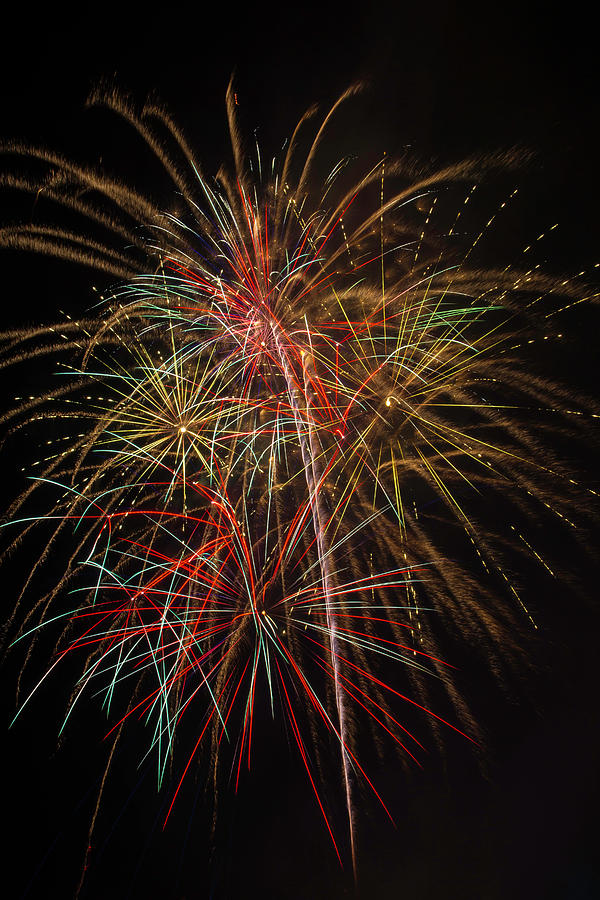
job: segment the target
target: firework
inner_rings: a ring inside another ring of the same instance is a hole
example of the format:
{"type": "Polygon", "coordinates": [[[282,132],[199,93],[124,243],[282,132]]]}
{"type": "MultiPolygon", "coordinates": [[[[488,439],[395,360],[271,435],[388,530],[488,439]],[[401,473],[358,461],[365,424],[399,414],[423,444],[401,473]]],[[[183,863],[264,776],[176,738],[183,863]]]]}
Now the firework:
{"type": "Polygon", "coordinates": [[[255,706],[264,701],[287,721],[336,851],[342,857],[319,782],[319,732],[337,743],[351,860],[356,861],[355,782],[363,779],[385,804],[357,752],[356,721],[363,717],[395,743],[404,759],[418,764],[422,744],[403,723],[403,707],[418,707],[432,723],[478,739],[479,730],[453,679],[443,648],[450,633],[467,633],[483,645],[493,667],[520,652],[522,634],[537,623],[509,562],[521,553],[553,576],[552,564],[538,551],[522,522],[546,517],[571,530],[584,509],[584,491],[548,451],[543,432],[553,432],[581,409],[560,390],[523,368],[524,349],[543,325],[542,338],[560,338],[554,316],[586,298],[581,286],[545,277],[537,267],[490,269],[475,264],[477,245],[496,217],[462,238],[475,186],[490,169],[512,166],[514,156],[475,158],[436,172],[381,157],[357,178],[349,157],[320,175],[319,158],[333,114],[356,90],[342,96],[301,152],[316,111],[306,113],[278,159],[263,160],[258,146],[246,153],[237,124],[233,89],[227,97],[235,170],[206,178],[180,130],[156,103],[137,110],[127,97],[100,90],[90,102],[107,105],[135,126],[173,181],[181,208],[167,214],[120,181],[45,150],[12,144],[2,150],[35,167],[36,175],[7,176],[4,186],[29,191],[85,220],[87,231],[31,224],[4,228],[1,243],[86,264],[113,280],[100,303],[85,319],[3,335],[3,366],[29,366],[39,357],[59,358],[52,389],[19,402],[3,419],[12,431],[45,445],[31,483],[8,510],[17,534],[6,552],[14,552],[47,524],[47,547],[31,569],[11,619],[32,654],[43,626],[65,623],[48,676],[68,654],[83,660],[66,719],[83,697],[101,693],[117,739],[129,717],[147,722],[160,785],[182,727],[197,730],[172,800],[206,745],[215,773],[228,745],[237,786],[243,764],[250,766],[255,706]],[[430,710],[430,683],[442,685],[455,709],[455,725],[430,710]],[[37,590],[49,556],[65,553],[65,564],[51,589],[37,590]],[[448,221],[443,193],[461,184],[463,201],[448,221]]]}

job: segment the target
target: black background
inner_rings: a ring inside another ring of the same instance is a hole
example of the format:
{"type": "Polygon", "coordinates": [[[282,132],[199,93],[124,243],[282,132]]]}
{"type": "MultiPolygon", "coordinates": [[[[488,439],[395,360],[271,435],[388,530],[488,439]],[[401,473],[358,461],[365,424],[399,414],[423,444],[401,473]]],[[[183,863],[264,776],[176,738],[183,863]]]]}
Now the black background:
{"type": "MultiPolygon", "coordinates": [[[[332,101],[351,81],[368,78],[370,89],[353,125],[355,146],[393,153],[407,144],[424,156],[451,159],[477,151],[524,144],[538,152],[535,161],[520,181],[527,199],[518,226],[525,235],[560,221],[548,266],[571,274],[597,262],[597,36],[584,5],[509,7],[426,2],[354,8],[338,5],[247,5],[241,13],[224,4],[141,8],[92,6],[73,14],[55,10],[14,9],[2,17],[0,68],[2,107],[0,138],[22,137],[94,162],[105,154],[116,165],[138,164],[139,143],[106,115],[82,109],[87,95],[99,78],[113,79],[139,97],[155,90],[181,123],[209,173],[216,169],[227,149],[224,95],[230,74],[235,68],[243,117],[275,151],[309,103],[332,101]]],[[[557,589],[549,601],[546,643],[535,682],[488,694],[470,667],[468,645],[461,661],[463,691],[472,691],[489,735],[485,774],[480,771],[464,744],[451,738],[444,763],[435,758],[409,780],[391,766],[379,775],[398,824],[396,831],[368,800],[361,835],[360,885],[365,898],[591,898],[600,892],[593,827],[597,802],[596,630],[594,617],[578,606],[578,599],[557,589]]],[[[202,793],[192,821],[193,791],[168,830],[161,835],[152,769],[127,805],[140,776],[135,766],[145,736],[132,734],[119,758],[94,839],[91,867],[82,896],[89,898],[198,898],[213,897],[334,898],[352,895],[348,876],[341,874],[297,758],[277,733],[262,742],[253,773],[236,800],[225,799],[217,854],[210,865],[202,793]]],[[[19,723],[1,739],[6,750],[4,808],[6,862],[3,868],[4,896],[71,898],[79,875],[89,821],[107,747],[102,742],[104,723],[92,709],[81,713],[63,748],[55,752],[63,699],[57,687],[45,689],[19,723]]],[[[90,305],[92,276],[81,269],[5,251],[0,258],[3,326],[53,319],[56,308],[81,309],[90,305]]],[[[556,373],[595,393],[597,341],[584,314],[570,323],[582,351],[556,362],[556,373]]],[[[14,710],[14,676],[19,662],[13,657],[3,671],[3,721],[7,724],[14,710]]],[[[591,453],[579,459],[589,483],[596,481],[591,453]]],[[[582,574],[591,601],[597,590],[591,568],[582,574]]],[[[2,583],[2,603],[11,608],[12,584],[2,583]]],[[[5,476],[12,482],[11,460],[4,458],[5,476]]],[[[3,219],[15,214],[9,197],[3,219]]],[[[144,183],[144,163],[135,176],[144,183]]]]}

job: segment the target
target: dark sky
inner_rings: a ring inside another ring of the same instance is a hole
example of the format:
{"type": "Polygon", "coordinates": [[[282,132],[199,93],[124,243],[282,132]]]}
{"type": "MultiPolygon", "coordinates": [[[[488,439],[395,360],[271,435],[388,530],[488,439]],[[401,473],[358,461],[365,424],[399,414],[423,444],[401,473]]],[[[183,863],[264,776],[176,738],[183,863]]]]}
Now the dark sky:
{"type": "MultiPolygon", "coordinates": [[[[273,6],[249,5],[241,15],[225,4],[130,9],[95,5],[68,16],[50,7],[40,13],[22,5],[3,15],[0,42],[0,138],[22,137],[81,156],[101,154],[104,139],[115,159],[134,155],[134,144],[106,115],[82,109],[90,88],[100,79],[112,79],[138,96],[154,90],[166,102],[196,147],[207,171],[215,170],[227,147],[224,93],[234,68],[245,119],[264,142],[278,144],[311,101],[331,101],[354,79],[369,79],[369,101],[360,107],[356,142],[393,152],[407,145],[423,155],[448,160],[476,151],[525,145],[538,153],[524,183],[531,196],[531,225],[562,222],[552,266],[572,272],[595,263],[598,233],[596,32],[583,4],[562,5],[560,15],[545,5],[398,3],[387,6],[273,6]]],[[[595,695],[596,617],[578,609],[574,596],[557,592],[549,598],[548,639],[533,688],[515,682],[502,694],[474,684],[476,706],[489,710],[490,751],[483,775],[463,744],[451,739],[445,758],[408,779],[391,765],[382,775],[398,824],[397,831],[366,801],[361,880],[363,898],[515,900],[581,900],[599,895],[600,881],[592,832],[596,813],[598,732],[595,695]]],[[[93,863],[82,897],[92,900],[261,897],[298,899],[352,897],[348,878],[341,876],[296,758],[278,734],[264,739],[254,775],[236,803],[226,799],[216,858],[210,866],[201,793],[192,818],[193,795],[168,832],[161,834],[152,770],[138,783],[136,739],[132,737],[121,753],[94,841],[93,863]]],[[[106,751],[102,723],[91,710],[83,712],[67,743],[56,753],[62,699],[47,689],[35,713],[5,736],[5,821],[9,829],[4,896],[71,898],[85,848],[85,837],[106,751]]],[[[9,296],[2,305],[5,325],[51,317],[56,307],[89,303],[87,274],[12,253],[0,258],[0,267],[9,296]],[[52,288],[58,275],[61,296],[52,288]]],[[[6,723],[15,708],[12,687],[17,663],[13,658],[4,672],[3,716],[6,723]]],[[[595,393],[593,340],[581,333],[587,360],[577,377],[595,393]]],[[[591,570],[583,576],[591,599],[596,589],[591,570]]],[[[3,603],[12,602],[8,584],[3,603]]]]}

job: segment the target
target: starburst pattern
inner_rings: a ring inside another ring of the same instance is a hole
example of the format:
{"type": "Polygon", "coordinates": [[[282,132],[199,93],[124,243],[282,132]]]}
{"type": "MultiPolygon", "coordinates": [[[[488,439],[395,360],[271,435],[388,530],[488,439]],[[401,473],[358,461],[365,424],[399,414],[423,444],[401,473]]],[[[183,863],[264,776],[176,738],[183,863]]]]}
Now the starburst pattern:
{"type": "Polygon", "coordinates": [[[304,115],[281,158],[264,165],[258,147],[246,154],[237,124],[235,94],[227,92],[235,169],[206,179],[180,130],[156,103],[137,111],[128,97],[100,90],[93,98],[128,119],[152,149],[180,194],[180,211],[166,214],[124,183],[47,151],[15,144],[2,149],[34,166],[36,174],[6,177],[4,186],[33,193],[87,222],[88,230],[31,224],[3,228],[1,244],[86,263],[117,281],[87,318],[3,335],[3,365],[24,366],[47,356],[61,358],[58,386],[23,401],[4,417],[14,432],[50,434],[34,480],[9,509],[10,520],[21,525],[10,552],[38,533],[41,497],[54,495],[47,545],[31,568],[13,618],[32,649],[43,625],[65,623],[50,673],[68,653],[84,659],[67,718],[81,698],[100,691],[109,712],[124,700],[124,713],[110,729],[119,737],[124,721],[135,715],[147,721],[161,782],[182,726],[198,730],[177,787],[206,744],[215,768],[229,744],[238,783],[242,762],[250,763],[257,692],[288,723],[334,845],[340,854],[319,780],[319,729],[338,743],[351,853],[355,861],[354,783],[361,778],[380,793],[359,759],[355,721],[363,716],[416,764],[423,746],[403,723],[403,708],[416,707],[437,727],[451,728],[477,740],[478,728],[458,690],[442,648],[449,633],[465,633],[485,646],[492,663],[519,653],[522,634],[537,625],[510,560],[526,557],[554,577],[552,566],[523,532],[523,522],[541,519],[568,530],[585,514],[586,493],[550,450],[546,438],[583,410],[562,390],[523,368],[524,350],[542,323],[545,337],[559,337],[554,316],[589,297],[580,285],[543,276],[538,267],[491,269],[476,264],[477,246],[496,216],[463,240],[458,228],[468,215],[475,186],[489,170],[514,165],[511,154],[469,160],[435,172],[382,157],[356,180],[353,161],[344,158],[319,180],[318,156],[336,109],[356,91],[348,91],[326,116],[304,155],[299,149],[316,110],[304,115]],[[444,685],[458,717],[453,725],[430,708],[430,682],[444,685]],[[46,562],[65,548],[65,563],[53,586],[35,595],[46,562]],[[444,191],[466,183],[466,199],[445,223],[444,191]]]}

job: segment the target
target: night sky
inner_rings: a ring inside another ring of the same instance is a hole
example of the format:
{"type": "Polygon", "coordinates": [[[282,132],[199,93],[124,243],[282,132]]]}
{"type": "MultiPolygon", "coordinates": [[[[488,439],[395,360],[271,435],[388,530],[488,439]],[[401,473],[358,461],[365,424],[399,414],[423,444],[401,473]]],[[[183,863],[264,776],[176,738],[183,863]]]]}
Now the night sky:
{"type": "MultiPolygon", "coordinates": [[[[132,10],[93,6],[75,16],[25,8],[2,14],[0,139],[23,138],[92,162],[104,157],[152,193],[152,167],[140,153],[140,143],[110,114],[84,110],[86,96],[97,81],[109,79],[141,98],[153,91],[167,104],[210,173],[217,169],[228,147],[224,95],[234,69],[244,124],[275,152],[311,102],[331,103],[353,80],[368,80],[367,98],[344,120],[358,152],[393,153],[407,146],[420,155],[446,162],[471,153],[520,145],[536,151],[535,162],[515,178],[524,196],[517,237],[538,234],[547,224],[561,223],[545,263],[551,271],[573,273],[598,262],[597,91],[595,29],[582,4],[565,5],[560,15],[546,6],[509,7],[425,2],[368,7],[248,6],[239,18],[224,4],[132,10]]],[[[543,627],[528,670],[501,688],[487,678],[480,657],[471,655],[468,639],[454,657],[461,691],[471,699],[488,738],[479,755],[457,736],[449,736],[444,755],[432,747],[424,769],[408,774],[389,757],[378,776],[398,826],[395,830],[375,801],[362,794],[359,864],[360,898],[476,900],[587,900],[600,894],[594,824],[597,807],[597,663],[596,564],[582,553],[579,592],[557,584],[536,600],[543,627]]],[[[166,793],[157,798],[153,765],[136,768],[146,736],[132,728],[115,761],[94,837],[90,868],[81,895],[86,900],[195,900],[247,897],[335,900],[353,896],[350,873],[341,873],[296,752],[265,713],[251,778],[246,779],[237,798],[224,795],[216,848],[209,848],[202,779],[194,780],[165,833],[161,829],[166,793]]],[[[12,651],[2,673],[3,821],[3,897],[71,898],[79,879],[89,824],[106,757],[106,721],[92,703],[81,708],[60,748],[57,738],[68,690],[68,676],[49,684],[10,732],[19,655],[12,651]]],[[[84,310],[91,304],[96,276],[81,268],[12,251],[0,251],[3,327],[54,319],[57,309],[84,310]]],[[[571,337],[563,358],[552,361],[555,376],[590,394],[597,393],[597,320],[587,311],[571,318],[571,337]]],[[[570,451],[572,465],[590,485],[598,487],[595,449],[577,444],[570,451]]],[[[3,457],[3,498],[12,495],[18,464],[8,451],[3,457]]],[[[9,197],[1,217],[10,221],[26,207],[9,197]]],[[[10,610],[15,586],[2,582],[3,604],[10,610]]]]}

